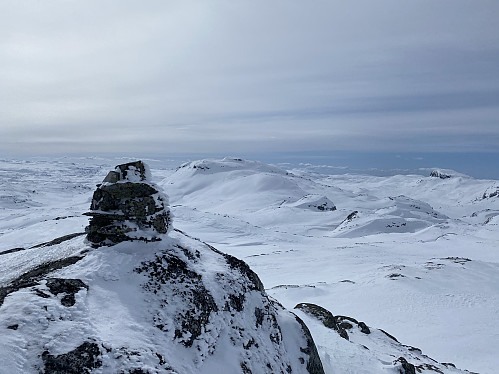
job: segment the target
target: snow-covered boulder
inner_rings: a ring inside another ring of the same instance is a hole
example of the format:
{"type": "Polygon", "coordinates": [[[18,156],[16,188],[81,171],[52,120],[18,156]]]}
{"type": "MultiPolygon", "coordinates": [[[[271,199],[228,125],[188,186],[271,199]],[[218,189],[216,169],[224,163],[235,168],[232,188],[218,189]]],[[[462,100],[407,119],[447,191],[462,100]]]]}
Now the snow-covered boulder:
{"type": "Polygon", "coordinates": [[[111,245],[127,240],[137,240],[152,241],[161,240],[160,236],[167,233],[171,225],[171,216],[167,196],[159,191],[158,187],[152,183],[147,165],[140,161],[115,166],[115,170],[110,172],[94,193],[90,209],[91,211],[86,214],[92,217],[86,230],[88,239],[94,246],[111,245]]]}
{"type": "Polygon", "coordinates": [[[352,317],[338,315],[334,315],[328,310],[318,305],[309,303],[300,303],[294,308],[313,329],[314,333],[327,338],[330,344],[329,350],[334,346],[338,352],[348,353],[349,361],[332,351],[325,356],[329,358],[328,364],[339,373],[355,373],[359,372],[380,373],[414,374],[418,373],[465,374],[471,372],[457,368],[451,363],[440,363],[424,354],[421,349],[402,344],[395,337],[383,330],[370,327],[352,317]]]}

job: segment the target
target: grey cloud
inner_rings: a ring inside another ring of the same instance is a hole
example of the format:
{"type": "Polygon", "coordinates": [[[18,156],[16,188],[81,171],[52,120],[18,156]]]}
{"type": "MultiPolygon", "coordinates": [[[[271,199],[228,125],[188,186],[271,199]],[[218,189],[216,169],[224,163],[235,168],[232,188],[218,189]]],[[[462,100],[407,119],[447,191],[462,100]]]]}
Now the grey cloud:
{"type": "Polygon", "coordinates": [[[299,2],[279,1],[94,1],[23,1],[2,1],[0,10],[0,148],[27,151],[119,149],[125,145],[135,150],[154,148],[175,152],[179,149],[197,151],[292,149],[308,150],[347,147],[351,149],[438,148],[437,138],[442,141],[442,147],[499,149],[497,115],[499,108],[499,36],[496,17],[499,7],[497,1],[434,1],[402,2],[393,0],[344,2],[330,1],[299,2]],[[470,128],[477,133],[474,138],[469,136],[470,128]]]}

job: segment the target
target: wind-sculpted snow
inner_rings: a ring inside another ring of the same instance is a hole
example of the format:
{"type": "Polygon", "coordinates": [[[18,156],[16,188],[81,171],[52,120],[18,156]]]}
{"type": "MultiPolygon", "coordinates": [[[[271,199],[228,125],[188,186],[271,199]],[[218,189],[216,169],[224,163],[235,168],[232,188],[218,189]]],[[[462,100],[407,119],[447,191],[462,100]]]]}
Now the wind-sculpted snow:
{"type": "Polygon", "coordinates": [[[409,198],[404,196],[386,198],[386,207],[372,211],[358,212],[348,220],[348,218],[339,225],[334,232],[344,237],[357,237],[385,233],[415,233],[431,226],[445,223],[448,219],[448,217],[434,210],[429,204],[409,198]]]}
{"type": "MultiPolygon", "coordinates": [[[[299,303],[313,303],[341,316],[352,316],[367,323],[372,334],[365,335],[355,323],[347,330],[349,341],[308,315],[295,311],[308,325],[326,373],[395,373],[412,367],[431,374],[430,365],[446,373],[452,373],[452,366],[437,363],[453,363],[458,368],[486,374],[495,374],[499,365],[497,350],[499,295],[499,200],[495,194],[498,181],[477,180],[449,170],[437,169],[452,178],[428,177],[432,169],[421,170],[423,175],[396,175],[388,177],[315,174],[305,167],[288,171],[260,163],[235,159],[194,161],[181,168],[157,165],[151,170],[156,182],[168,192],[176,228],[208,243],[209,247],[175,230],[167,241],[151,243],[124,242],[108,248],[92,249],[79,236],[50,246],[35,247],[41,243],[83,231],[89,219],[81,215],[91,206],[91,192],[116,162],[99,159],[83,159],[73,164],[60,160],[29,162],[3,162],[2,176],[14,176],[0,181],[5,196],[16,196],[16,201],[0,198],[0,285],[7,293],[0,311],[0,373],[23,373],[25,367],[53,368],[87,352],[87,359],[75,364],[96,372],[135,373],[173,370],[198,373],[199,353],[195,347],[211,347],[210,334],[195,324],[184,330],[180,319],[156,313],[162,295],[172,296],[189,321],[193,315],[205,322],[208,313],[222,317],[246,308],[258,292],[253,290],[243,300],[236,291],[226,297],[232,312],[226,312],[213,287],[217,278],[208,276],[213,265],[238,274],[250,274],[236,261],[234,270],[212,247],[240,258],[254,270],[274,300],[290,311],[299,303]],[[168,278],[155,275],[154,263],[159,273],[168,267],[185,280],[186,288],[168,278]],[[158,351],[168,333],[178,342],[167,352],[158,351]],[[64,258],[81,258],[75,264],[56,269],[64,258]],[[179,300],[184,293],[193,305],[198,305],[195,313],[179,300]],[[45,281],[60,279],[60,287],[51,292],[45,281]],[[322,202],[331,202],[337,210],[314,208],[322,202]],[[207,261],[185,262],[189,257],[196,258],[196,248],[207,261]],[[414,346],[438,362],[432,363],[416,350],[414,346]],[[53,272],[40,281],[39,275],[52,268],[53,272]],[[145,265],[153,270],[138,273],[145,265]],[[190,272],[201,271],[201,280],[190,272]],[[397,338],[398,344],[379,329],[397,338]],[[173,366],[172,357],[183,364],[173,366]]],[[[206,371],[230,373],[227,367],[216,363],[231,361],[236,373],[242,368],[230,354],[231,342],[204,360],[206,371]]],[[[260,320],[265,314],[251,310],[251,320],[260,320]]],[[[255,346],[236,333],[250,349],[251,355],[255,346]]],[[[283,334],[301,331],[281,329],[283,334]]]]}
{"type": "MultiPolygon", "coordinates": [[[[491,327],[486,321],[494,319],[499,307],[499,255],[497,251],[499,206],[499,199],[481,199],[485,191],[494,191],[495,181],[477,180],[453,171],[439,169],[453,177],[444,179],[419,175],[398,175],[390,177],[377,177],[366,175],[322,175],[296,169],[286,175],[253,170],[250,163],[241,162],[241,170],[220,168],[208,177],[203,171],[183,175],[179,170],[161,183],[171,191],[171,201],[178,226],[206,240],[221,249],[244,259],[257,271],[272,295],[290,309],[300,302],[314,302],[346,315],[356,315],[393,333],[404,343],[418,346],[438,362],[453,362],[459,367],[492,374],[499,363],[492,347],[499,330],[491,327]],[[297,203],[308,196],[323,196],[335,204],[335,211],[318,211],[297,203]],[[445,258],[468,258],[473,261],[463,264],[454,262],[445,258]]],[[[333,357],[328,352],[330,340],[311,324],[311,329],[324,362],[329,354],[332,369],[352,362],[353,351],[342,345],[333,357]]],[[[362,372],[360,362],[352,365],[351,373],[362,372]]],[[[376,368],[380,361],[370,361],[376,368]]]]}
{"type": "Polygon", "coordinates": [[[230,159],[224,159],[217,161],[205,160],[185,164],[169,177],[162,181],[161,185],[170,191],[170,198],[178,205],[194,205],[198,208],[216,214],[224,214],[260,226],[272,227],[279,230],[283,224],[288,225],[292,222],[298,225],[309,224],[312,229],[319,229],[334,225],[334,218],[342,216],[333,212],[336,208],[335,203],[323,190],[320,185],[309,179],[299,177],[276,167],[270,166],[256,162],[230,159]]]}

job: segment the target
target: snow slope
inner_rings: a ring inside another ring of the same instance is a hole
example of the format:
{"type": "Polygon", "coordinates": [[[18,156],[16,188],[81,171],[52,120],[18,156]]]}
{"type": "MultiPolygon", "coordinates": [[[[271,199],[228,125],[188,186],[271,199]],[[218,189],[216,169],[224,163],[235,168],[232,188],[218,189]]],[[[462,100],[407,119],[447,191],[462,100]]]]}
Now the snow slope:
{"type": "Polygon", "coordinates": [[[153,205],[153,209],[146,209],[157,223],[156,217],[168,217],[167,196],[162,196],[160,205],[154,205],[161,192],[152,188],[145,165],[138,162],[121,165],[111,172],[97,190],[92,201],[92,211],[99,209],[99,214],[120,218],[132,208],[132,214],[127,215],[126,224],[138,226],[137,231],[123,230],[128,235],[117,235],[108,218],[94,221],[86,240],[78,233],[28,248],[18,247],[0,251],[0,260],[4,271],[0,286],[0,372],[7,374],[36,374],[124,373],[129,374],[189,373],[212,374],[217,372],[238,373],[292,373],[323,374],[322,365],[310,332],[299,318],[268,297],[259,278],[245,263],[179,231],[163,230],[164,226],[147,225],[140,207],[153,205]],[[96,241],[91,237],[92,231],[105,236],[96,241]],[[154,235],[154,240],[145,239],[149,233],[154,235]]]}
{"type": "MultiPolygon", "coordinates": [[[[223,168],[228,160],[204,161],[198,163],[216,165],[208,175],[194,169],[195,162],[176,172],[161,183],[169,191],[177,225],[223,250],[247,261],[261,277],[269,293],[290,309],[300,302],[316,303],[338,314],[359,318],[394,335],[402,342],[422,349],[424,353],[441,362],[451,362],[462,368],[482,373],[494,373],[499,361],[494,352],[499,341],[499,329],[486,322],[496,319],[499,312],[499,236],[498,228],[499,199],[482,197],[498,182],[458,176],[447,179],[424,177],[417,175],[382,177],[355,175],[324,176],[297,169],[286,172],[265,169],[250,162],[238,161],[240,168],[223,168]],[[336,206],[336,211],[316,211],[305,208],[296,203],[308,195],[324,196],[336,206]]],[[[330,341],[312,328],[316,343],[327,351],[330,341]]]]}
{"type": "MultiPolygon", "coordinates": [[[[350,316],[363,321],[374,330],[383,329],[404,344],[421,349],[423,353],[440,362],[451,362],[459,368],[486,374],[495,373],[499,363],[496,352],[499,341],[499,328],[494,323],[499,313],[499,198],[495,194],[499,181],[479,180],[447,171],[453,177],[446,179],[409,175],[378,177],[366,175],[333,175],[315,174],[306,169],[284,170],[257,162],[234,159],[198,161],[186,164],[176,170],[156,165],[152,170],[158,184],[168,193],[176,227],[248,263],[261,279],[268,293],[288,309],[304,302],[317,304],[337,315],[350,316]],[[336,210],[315,208],[324,204],[336,210]]],[[[21,247],[27,250],[0,255],[0,286],[17,275],[46,260],[77,254],[80,249],[81,236],[67,241],[64,246],[49,246],[42,250],[30,247],[63,235],[82,232],[88,220],[80,215],[88,209],[92,191],[116,162],[90,159],[75,165],[60,159],[26,162],[5,160],[0,163],[2,198],[0,205],[0,253],[21,247]]],[[[327,373],[397,373],[401,363],[394,363],[404,351],[376,334],[367,337],[353,331],[350,342],[298,311],[309,326],[327,373]]],[[[112,264],[103,272],[112,282],[112,264]]],[[[122,315],[133,326],[134,316],[122,315]]],[[[136,336],[139,342],[147,338],[136,336]]],[[[445,372],[453,373],[448,365],[445,372]]]]}

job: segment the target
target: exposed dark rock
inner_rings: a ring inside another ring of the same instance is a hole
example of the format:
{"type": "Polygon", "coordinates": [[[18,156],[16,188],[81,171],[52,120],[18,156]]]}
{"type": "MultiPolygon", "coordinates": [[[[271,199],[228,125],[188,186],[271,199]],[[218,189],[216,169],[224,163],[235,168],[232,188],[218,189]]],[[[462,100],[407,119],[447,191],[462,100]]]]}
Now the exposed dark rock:
{"type": "Polygon", "coordinates": [[[171,216],[166,195],[160,192],[155,185],[148,181],[146,166],[142,161],[138,161],[116,166],[115,170],[110,172],[96,190],[93,195],[90,212],[84,214],[92,217],[86,229],[87,239],[96,247],[116,244],[120,242],[133,240],[154,241],[160,240],[159,234],[167,234],[171,224],[171,216]]]}
{"type": "Polygon", "coordinates": [[[252,271],[247,263],[233,256],[220,251],[214,247],[210,245],[205,243],[210,249],[219,254],[223,256],[226,260],[231,269],[236,269],[246,276],[249,281],[250,281],[253,286],[249,288],[252,290],[265,291],[264,287],[261,281],[256,273],[252,271]]]}
{"type": "Polygon", "coordinates": [[[254,313],[256,320],[256,327],[258,327],[262,325],[264,317],[264,313],[262,309],[258,308],[255,308],[254,313]]]}
{"type": "Polygon", "coordinates": [[[327,202],[324,203],[319,205],[314,206],[319,210],[322,211],[335,211],[337,209],[336,206],[329,206],[327,202]]]}
{"type": "Polygon", "coordinates": [[[412,352],[416,352],[420,354],[422,354],[422,350],[418,348],[410,346],[407,346],[403,345],[408,348],[408,350],[412,352]]]}
{"type": "Polygon", "coordinates": [[[499,186],[494,186],[489,188],[483,193],[482,198],[482,199],[486,199],[490,198],[499,197],[499,186]]]}
{"type": "Polygon", "coordinates": [[[49,242],[42,243],[34,246],[30,248],[37,248],[56,245],[60,244],[65,241],[67,241],[77,237],[85,235],[85,233],[83,232],[78,232],[80,233],[75,233],[66,235],[55,239],[49,242]]]}
{"type": "MultiPolygon", "coordinates": [[[[147,280],[143,285],[144,289],[153,294],[160,303],[158,307],[154,309],[153,322],[157,328],[173,336],[174,342],[196,350],[211,351],[216,349],[216,341],[212,337],[220,323],[229,326],[230,343],[257,357],[262,348],[261,343],[281,353],[284,338],[277,317],[283,307],[276,302],[269,300],[257,275],[242,261],[223,253],[208,245],[203,246],[207,252],[195,251],[182,245],[175,244],[170,248],[158,253],[153,260],[143,262],[135,271],[146,276],[147,280]],[[205,284],[205,273],[199,270],[207,256],[218,261],[222,266],[226,266],[227,273],[218,272],[209,276],[209,283],[205,284]],[[249,326],[240,322],[251,318],[255,323],[249,326]],[[218,301],[213,296],[217,295],[218,301]]],[[[309,373],[323,374],[322,366],[313,341],[307,329],[303,328],[301,321],[296,328],[301,329],[304,339],[299,347],[302,353],[303,371],[306,367],[309,373]]],[[[280,356],[277,352],[272,363],[241,360],[239,366],[247,373],[265,372],[260,365],[271,365],[271,372],[286,373],[291,367],[285,355],[280,359],[275,359],[280,356]]]]}
{"type": "MultiPolygon", "coordinates": [[[[124,164],[118,165],[115,169],[119,169],[120,175],[120,179],[128,179],[128,175],[129,173],[133,173],[135,175],[139,174],[138,175],[141,181],[145,181],[147,178],[146,166],[145,165],[142,161],[134,161],[136,162],[132,162],[124,164]]],[[[111,173],[118,173],[118,170],[114,170],[116,171],[110,172],[111,173]]]]}
{"type": "Polygon", "coordinates": [[[324,308],[312,303],[301,303],[296,305],[294,309],[298,309],[303,311],[305,313],[314,317],[322,322],[327,328],[337,329],[338,327],[336,320],[332,313],[324,308]]]}
{"type": "Polygon", "coordinates": [[[309,356],[307,367],[307,371],[311,374],[323,374],[324,370],[316,347],[311,334],[308,328],[304,322],[296,315],[296,319],[301,326],[306,338],[307,342],[307,349],[301,349],[301,351],[309,356]]]}
{"type": "MultiPolygon", "coordinates": [[[[191,347],[196,339],[201,335],[209,322],[210,312],[218,312],[218,308],[212,295],[205,287],[199,274],[189,268],[188,264],[175,256],[165,253],[158,255],[154,260],[142,263],[135,271],[139,273],[144,273],[148,276],[149,280],[144,286],[145,289],[151,291],[161,289],[162,285],[170,285],[174,290],[178,294],[182,293],[184,301],[188,303],[191,308],[185,311],[180,311],[176,318],[175,338],[180,340],[186,347],[191,347]]],[[[165,326],[162,322],[161,318],[157,317],[155,326],[163,331],[165,326]]]]}
{"type": "Polygon", "coordinates": [[[243,309],[245,298],[245,296],[242,292],[241,294],[235,295],[230,294],[229,297],[229,304],[232,308],[233,309],[239,312],[241,312],[243,309]]]}
{"type": "Polygon", "coordinates": [[[400,363],[402,367],[399,369],[399,373],[402,374],[416,374],[416,371],[415,366],[409,363],[408,363],[406,359],[402,357],[400,357],[393,363],[400,363]]]}
{"type": "Polygon", "coordinates": [[[354,217],[355,218],[358,213],[358,211],[354,211],[348,215],[346,219],[347,221],[351,221],[354,217]]]}
{"type": "Polygon", "coordinates": [[[399,273],[391,273],[393,274],[389,274],[387,277],[392,279],[401,278],[405,277],[405,276],[399,273]]]}
{"type": "Polygon", "coordinates": [[[11,249],[0,252],[0,255],[9,254],[9,253],[13,253],[25,250],[25,248],[14,248],[12,249],[11,249]]]}
{"type": "Polygon", "coordinates": [[[378,330],[380,331],[390,338],[391,339],[395,341],[396,342],[398,342],[398,340],[393,336],[385,331],[381,329],[378,330]]]}
{"type": "Polygon", "coordinates": [[[339,327],[343,329],[348,330],[353,328],[353,325],[351,323],[347,322],[340,322],[339,325],[339,327]]]}
{"type": "Polygon", "coordinates": [[[67,353],[55,356],[51,355],[48,351],[43,351],[42,358],[44,365],[44,374],[83,374],[90,373],[94,369],[99,368],[102,364],[99,358],[101,353],[99,347],[96,343],[85,342],[75,349],[67,353]]]}
{"type": "Polygon", "coordinates": [[[358,326],[360,327],[362,333],[366,334],[370,334],[370,330],[367,325],[363,322],[358,322],[358,326]]]}
{"type": "Polygon", "coordinates": [[[349,336],[347,332],[344,328],[338,327],[336,330],[340,336],[341,337],[347,340],[349,340],[349,336]]]}
{"type": "Polygon", "coordinates": [[[61,304],[67,307],[73,306],[75,303],[75,295],[80,289],[84,288],[88,290],[88,286],[84,282],[79,279],[69,279],[49,278],[46,283],[46,285],[49,289],[52,294],[57,295],[60,293],[64,293],[65,294],[61,300],[61,304]]]}
{"type": "Polygon", "coordinates": [[[362,333],[366,334],[370,334],[370,330],[364,322],[359,322],[353,318],[344,316],[334,316],[331,312],[326,309],[315,304],[307,303],[301,303],[294,307],[301,310],[305,313],[319,320],[327,327],[336,330],[341,337],[349,341],[349,336],[346,330],[353,328],[353,324],[358,326],[362,333]]]}
{"type": "Polygon", "coordinates": [[[25,273],[11,282],[6,287],[0,287],[0,306],[2,305],[4,300],[7,295],[20,289],[34,286],[46,275],[54,271],[73,264],[82,259],[84,257],[77,256],[73,256],[62,259],[45,263],[25,273]]]}
{"type": "Polygon", "coordinates": [[[438,178],[443,179],[448,179],[452,177],[450,174],[446,174],[441,172],[442,171],[434,170],[430,173],[430,177],[438,178]]]}
{"type": "MultiPolygon", "coordinates": [[[[435,365],[431,364],[422,364],[415,367],[416,373],[419,373],[423,371],[431,371],[440,374],[444,374],[444,373],[440,368],[435,365]]],[[[469,372],[468,373],[472,374],[476,374],[478,373],[469,372]]],[[[411,372],[410,372],[411,374],[413,373],[411,372]]]]}
{"type": "Polygon", "coordinates": [[[463,265],[464,264],[468,262],[471,262],[472,260],[468,258],[458,257],[448,257],[444,258],[441,258],[441,260],[449,260],[455,263],[463,265]]]}
{"type": "Polygon", "coordinates": [[[371,332],[369,328],[364,322],[360,322],[355,319],[351,317],[343,316],[337,315],[339,316],[335,316],[335,319],[338,326],[343,329],[346,330],[353,328],[353,324],[357,326],[363,334],[370,334],[371,332]]]}
{"type": "Polygon", "coordinates": [[[52,297],[48,294],[40,290],[35,288],[34,291],[37,295],[38,296],[42,298],[48,298],[52,297]]]}
{"type": "Polygon", "coordinates": [[[310,315],[319,320],[327,327],[335,330],[343,339],[349,340],[348,334],[344,328],[338,324],[337,320],[330,311],[315,304],[309,303],[301,303],[296,305],[294,309],[298,309],[302,310],[306,314],[310,315]]]}
{"type": "Polygon", "coordinates": [[[143,371],[143,370],[139,368],[135,368],[127,372],[127,374],[149,374],[149,371],[143,371]]]}

